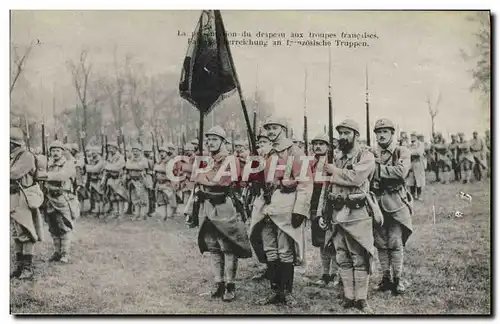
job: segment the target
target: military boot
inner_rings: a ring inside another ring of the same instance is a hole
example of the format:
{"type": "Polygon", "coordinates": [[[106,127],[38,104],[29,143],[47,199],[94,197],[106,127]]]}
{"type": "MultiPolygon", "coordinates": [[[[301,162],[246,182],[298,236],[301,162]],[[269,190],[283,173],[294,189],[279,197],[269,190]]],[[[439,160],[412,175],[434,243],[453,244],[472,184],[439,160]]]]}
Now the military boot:
{"type": "Polygon", "coordinates": [[[265,305],[276,304],[282,302],[281,271],[281,263],[277,261],[273,262],[268,262],[268,275],[270,279],[270,283],[271,293],[266,297],[258,301],[258,305],[265,305]]]}
{"type": "Polygon", "coordinates": [[[61,250],[60,257],[59,261],[66,264],[70,262],[69,254],[70,250],[71,240],[69,236],[70,234],[67,233],[60,238],[61,246],[61,250]]]}
{"type": "Polygon", "coordinates": [[[24,265],[24,261],[23,254],[19,252],[16,254],[15,268],[11,274],[10,273],[10,278],[17,278],[21,275],[24,265]]]}
{"type": "Polygon", "coordinates": [[[224,296],[225,290],[225,283],[223,282],[217,282],[214,286],[211,292],[211,298],[221,298],[224,296]]]}
{"type": "Polygon", "coordinates": [[[345,309],[351,308],[355,307],[356,304],[354,300],[349,298],[343,297],[341,302],[340,305],[345,309]]]}
{"type": "Polygon", "coordinates": [[[295,307],[298,303],[293,294],[294,272],[294,263],[282,263],[283,268],[282,277],[281,275],[282,281],[283,300],[284,304],[290,307],[295,307]]]}
{"type": "Polygon", "coordinates": [[[393,286],[391,280],[391,276],[390,271],[384,271],[382,279],[378,285],[377,284],[376,290],[384,292],[392,289],[393,286]]]}
{"type": "Polygon", "coordinates": [[[23,255],[24,261],[22,271],[19,277],[19,279],[24,280],[29,280],[33,279],[34,274],[33,269],[33,255],[23,255]]]}
{"type": "Polygon", "coordinates": [[[395,295],[400,295],[404,293],[405,291],[405,287],[400,278],[394,278],[394,282],[392,286],[392,294],[395,295]]]}
{"type": "Polygon", "coordinates": [[[235,284],[233,283],[228,283],[226,286],[225,292],[223,297],[223,301],[227,302],[231,302],[232,301],[235,299],[235,284]]]}
{"type": "Polygon", "coordinates": [[[357,300],[355,304],[355,307],[361,311],[366,314],[374,314],[373,310],[368,304],[366,300],[357,300]]]}

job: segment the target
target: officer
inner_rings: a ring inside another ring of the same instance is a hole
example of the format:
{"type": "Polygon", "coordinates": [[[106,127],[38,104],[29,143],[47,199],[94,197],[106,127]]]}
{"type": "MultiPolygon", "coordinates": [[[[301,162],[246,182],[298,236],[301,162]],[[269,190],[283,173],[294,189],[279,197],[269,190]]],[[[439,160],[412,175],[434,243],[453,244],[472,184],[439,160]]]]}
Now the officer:
{"type": "Polygon", "coordinates": [[[44,198],[39,186],[36,182],[36,172],[35,157],[26,149],[24,141],[24,135],[21,129],[14,127],[10,129],[10,215],[12,236],[14,243],[14,250],[16,254],[15,268],[9,278],[29,279],[33,279],[33,258],[35,245],[37,241],[41,241],[43,237],[39,208],[44,198]]]}
{"type": "Polygon", "coordinates": [[[56,140],[50,146],[51,159],[48,164],[47,171],[47,180],[46,184],[47,196],[46,206],[47,214],[45,218],[54,243],[54,252],[49,261],[59,261],[67,264],[70,260],[70,251],[71,241],[74,234],[74,222],[80,215],[80,208],[79,203],[72,191],[72,180],[76,175],[75,167],[73,162],[67,160],[64,156],[64,146],[61,142],[56,140]]]}
{"type": "MultiPolygon", "coordinates": [[[[318,222],[320,218],[316,217],[317,213],[319,200],[324,183],[320,181],[314,181],[313,190],[311,200],[310,208],[311,221],[311,234],[313,246],[319,247],[323,273],[322,277],[314,284],[322,287],[337,286],[339,283],[339,275],[338,277],[339,268],[336,259],[334,246],[325,247],[325,230],[321,228],[318,222]]],[[[319,173],[323,171],[324,164],[326,163],[326,156],[329,149],[329,137],[325,134],[320,134],[312,139],[312,150],[314,154],[314,160],[311,161],[311,169],[314,175],[319,169],[319,173]]]]}
{"type": "Polygon", "coordinates": [[[412,207],[411,197],[405,186],[405,179],[412,166],[411,157],[413,152],[406,147],[397,145],[394,136],[394,124],[389,119],[381,119],[376,122],[374,129],[378,144],[376,152],[376,171],[371,184],[371,189],[375,194],[384,217],[383,225],[374,225],[375,246],[378,250],[379,261],[383,272],[382,279],[377,288],[380,291],[392,290],[393,294],[400,294],[404,292],[405,288],[402,281],[404,246],[412,231],[412,223],[411,219],[412,207]],[[392,279],[391,276],[391,266],[392,268],[392,279]]]}
{"type": "Polygon", "coordinates": [[[306,154],[286,136],[286,123],[280,118],[270,117],[263,125],[268,137],[273,141],[273,147],[267,159],[265,170],[265,187],[262,194],[255,200],[253,208],[250,229],[250,238],[253,249],[259,261],[267,264],[269,276],[271,280],[271,294],[259,302],[261,305],[283,303],[292,307],[297,303],[293,295],[294,265],[304,265],[305,257],[305,240],[304,235],[305,221],[309,216],[312,187],[312,178],[311,171],[308,164],[306,175],[301,174],[302,164],[302,158],[306,154]],[[287,164],[290,157],[291,164],[287,164]]]}
{"type": "Polygon", "coordinates": [[[367,194],[369,190],[370,180],[375,170],[375,159],[373,154],[368,150],[361,148],[358,142],[359,136],[359,125],[353,120],[347,119],[335,127],[339,135],[338,145],[341,153],[334,157],[334,164],[326,164],[325,170],[330,176],[329,183],[324,185],[320,198],[318,210],[319,223],[324,225],[327,229],[325,237],[325,246],[333,245],[335,249],[337,262],[340,268],[340,276],[342,281],[344,293],[342,304],[344,308],[355,307],[368,314],[373,312],[367,301],[369,279],[374,251],[373,230],[372,220],[367,208],[367,194]]]}
{"type": "MultiPolygon", "coordinates": [[[[411,192],[416,201],[421,199],[422,189],[425,185],[425,169],[424,160],[425,150],[424,145],[417,139],[417,135],[414,131],[411,135],[411,141],[408,147],[410,151],[411,159],[411,166],[410,171],[407,178],[407,185],[411,188],[411,192]]],[[[391,122],[388,120],[382,119],[378,121],[381,123],[387,122],[391,122]]]]}
{"type": "MultiPolygon", "coordinates": [[[[213,160],[213,167],[208,172],[200,173],[196,179],[196,184],[201,187],[197,194],[201,204],[200,209],[200,226],[198,236],[198,243],[201,253],[210,252],[212,268],[215,279],[215,287],[210,293],[212,298],[221,298],[225,301],[232,301],[235,297],[235,279],[237,268],[238,258],[250,258],[252,254],[245,226],[236,212],[231,197],[230,189],[234,182],[231,175],[226,175],[216,178],[218,172],[221,167],[226,170],[227,162],[234,158],[225,150],[226,132],[219,126],[213,126],[205,135],[210,156],[213,160]]],[[[237,169],[229,171],[236,176],[236,179],[241,179],[241,171],[234,159],[232,167],[237,169]]],[[[187,206],[188,213],[191,213],[192,203],[187,206]]]]}
{"type": "Polygon", "coordinates": [[[135,143],[131,149],[132,157],[125,163],[125,168],[127,175],[127,188],[130,193],[130,204],[132,204],[133,212],[133,218],[136,220],[147,219],[147,214],[149,203],[149,196],[148,192],[152,187],[152,182],[147,173],[149,166],[147,158],[142,155],[142,148],[139,143],[135,143]]]}

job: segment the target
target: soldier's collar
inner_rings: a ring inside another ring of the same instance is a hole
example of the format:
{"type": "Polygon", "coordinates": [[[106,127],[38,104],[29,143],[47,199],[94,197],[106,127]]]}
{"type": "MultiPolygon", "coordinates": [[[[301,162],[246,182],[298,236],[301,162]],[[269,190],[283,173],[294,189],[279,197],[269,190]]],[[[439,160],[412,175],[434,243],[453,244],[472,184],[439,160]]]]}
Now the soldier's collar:
{"type": "Polygon", "coordinates": [[[273,143],[273,150],[277,152],[281,152],[286,150],[289,148],[294,144],[293,141],[287,138],[282,138],[277,141],[273,143]]]}
{"type": "Polygon", "coordinates": [[[67,160],[63,154],[60,159],[57,161],[53,160],[53,163],[51,164],[58,166],[63,166],[64,164],[67,160]]]}

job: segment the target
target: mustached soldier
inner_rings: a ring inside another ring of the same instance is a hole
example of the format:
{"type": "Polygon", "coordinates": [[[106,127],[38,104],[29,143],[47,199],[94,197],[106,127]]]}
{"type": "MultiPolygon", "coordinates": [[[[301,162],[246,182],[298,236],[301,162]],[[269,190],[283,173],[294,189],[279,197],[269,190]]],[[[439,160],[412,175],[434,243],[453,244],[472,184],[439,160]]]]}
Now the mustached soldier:
{"type": "Polygon", "coordinates": [[[305,168],[306,173],[302,174],[302,157],[306,156],[304,152],[287,137],[286,132],[287,127],[285,121],[271,116],[263,125],[268,137],[274,142],[265,167],[266,190],[263,190],[263,194],[255,199],[250,228],[250,239],[254,252],[261,263],[267,263],[269,277],[271,282],[271,293],[265,298],[259,301],[260,305],[282,303],[293,307],[297,303],[293,295],[294,269],[295,265],[305,265],[305,221],[309,216],[309,212],[312,187],[312,176],[309,165],[305,168]],[[291,165],[287,165],[288,158],[292,161],[291,165]]]}
{"type": "Polygon", "coordinates": [[[177,162],[172,165],[168,163],[175,156],[175,146],[170,143],[165,146],[159,148],[160,159],[154,167],[156,183],[156,202],[157,204],[154,217],[158,217],[164,221],[168,218],[173,218],[177,210],[177,203],[175,195],[175,188],[177,184],[174,179],[168,176],[167,172],[167,168],[171,168],[170,172],[176,177],[180,175],[181,169],[181,165],[177,162]]]}
{"type": "MultiPolygon", "coordinates": [[[[324,183],[319,181],[314,181],[313,192],[312,192],[310,213],[312,221],[311,224],[311,235],[313,247],[319,247],[323,273],[321,278],[313,284],[323,287],[336,286],[339,284],[339,280],[338,276],[339,268],[337,263],[335,250],[333,244],[325,248],[325,236],[324,223],[321,227],[318,222],[320,218],[316,217],[321,193],[324,183]]],[[[326,163],[326,157],[329,147],[329,137],[325,134],[320,134],[313,138],[311,142],[314,155],[314,160],[311,161],[311,169],[314,175],[320,166],[319,172],[323,170],[322,166],[326,163]]]]}
{"type": "Polygon", "coordinates": [[[328,185],[324,185],[320,199],[318,210],[319,222],[328,225],[326,217],[331,216],[332,228],[328,228],[325,238],[325,246],[333,245],[335,249],[337,262],[340,268],[340,274],[343,286],[344,294],[342,305],[345,308],[355,307],[366,313],[373,312],[367,301],[369,278],[374,252],[373,223],[367,208],[367,194],[369,190],[370,180],[375,170],[375,157],[369,150],[363,150],[358,142],[359,134],[359,126],[355,121],[348,119],[339,124],[336,128],[339,135],[338,145],[341,153],[334,157],[334,164],[326,164],[325,171],[331,175],[328,185]],[[327,209],[332,209],[331,215],[325,215],[327,209]]]}
{"type": "MultiPolygon", "coordinates": [[[[35,179],[36,171],[35,158],[25,147],[23,131],[18,128],[10,128],[10,215],[12,234],[16,256],[15,268],[10,276],[11,278],[28,279],[33,278],[33,261],[34,249],[36,242],[42,240],[42,232],[40,212],[37,208],[32,208],[30,199],[26,191],[37,186],[35,179]]],[[[43,194],[39,191],[39,207],[43,200],[43,194]]]]}
{"type": "Polygon", "coordinates": [[[148,191],[152,186],[152,182],[146,173],[149,166],[148,160],[142,155],[142,149],[140,144],[137,143],[132,146],[132,155],[125,165],[125,169],[127,173],[127,187],[130,194],[130,199],[129,203],[132,204],[133,212],[133,219],[138,220],[143,219],[147,219],[147,215],[149,204],[149,198],[148,191]]]}
{"type": "Polygon", "coordinates": [[[397,145],[394,136],[395,127],[389,119],[381,119],[376,122],[374,129],[377,139],[376,161],[377,165],[375,174],[372,183],[372,190],[376,195],[382,212],[384,216],[384,222],[382,226],[377,225],[374,227],[375,245],[378,250],[379,261],[383,272],[383,277],[377,288],[380,291],[392,290],[395,295],[403,293],[405,289],[402,280],[404,246],[412,232],[411,207],[411,198],[405,186],[405,180],[411,167],[411,152],[405,147],[397,145]],[[391,266],[393,275],[391,279],[391,266]]]}
{"type": "Polygon", "coordinates": [[[52,236],[54,245],[54,252],[49,261],[59,261],[63,263],[68,263],[70,259],[69,257],[71,241],[74,233],[74,222],[80,215],[80,208],[79,203],[72,190],[72,180],[76,176],[76,172],[74,164],[63,156],[64,145],[59,141],[55,141],[49,147],[51,158],[49,161],[47,169],[47,180],[46,184],[47,194],[47,214],[45,218],[52,236]]]}
{"type": "Polygon", "coordinates": [[[124,182],[122,178],[123,169],[125,165],[125,160],[118,150],[119,148],[117,142],[108,142],[108,152],[109,156],[104,168],[105,174],[103,180],[105,184],[105,191],[111,206],[115,218],[118,218],[126,212],[127,208],[128,193],[124,185],[124,182]]]}
{"type": "MultiPolygon", "coordinates": [[[[235,285],[234,280],[237,272],[238,258],[250,258],[252,254],[245,226],[239,217],[232,199],[231,187],[241,179],[241,172],[235,160],[225,149],[226,133],[220,126],[215,126],[205,133],[207,139],[210,156],[213,160],[213,168],[208,172],[197,175],[196,182],[200,187],[200,191],[196,193],[201,202],[199,214],[201,220],[198,236],[198,243],[201,253],[209,252],[211,257],[212,269],[215,280],[215,287],[210,293],[212,298],[221,298],[225,301],[232,301],[235,297],[235,285]],[[219,180],[215,178],[221,168],[226,169],[229,161],[231,175],[222,175],[219,180]]],[[[187,212],[192,213],[193,203],[188,203],[187,212]]]]}

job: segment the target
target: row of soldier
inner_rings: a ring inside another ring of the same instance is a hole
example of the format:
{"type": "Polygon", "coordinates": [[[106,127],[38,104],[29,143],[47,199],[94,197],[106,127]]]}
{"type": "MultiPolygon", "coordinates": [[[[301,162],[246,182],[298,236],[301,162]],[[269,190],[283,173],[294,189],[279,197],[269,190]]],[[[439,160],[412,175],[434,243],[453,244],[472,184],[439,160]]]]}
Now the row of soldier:
{"type": "MultiPolygon", "coordinates": [[[[148,213],[165,219],[176,214],[179,192],[188,192],[189,198],[184,213],[191,220],[195,200],[201,204],[198,244],[201,252],[210,252],[215,283],[211,296],[228,301],[235,299],[235,280],[238,258],[247,258],[255,254],[259,262],[266,265],[266,277],[271,281],[271,292],[260,304],[278,303],[295,304],[293,293],[294,265],[303,265],[305,249],[303,229],[308,218],[311,222],[313,245],[320,248],[323,274],[318,283],[326,286],[331,282],[340,281],[343,288],[342,304],[345,308],[356,307],[368,313],[373,312],[367,302],[368,283],[376,246],[384,277],[376,289],[401,294],[405,289],[402,281],[403,247],[411,232],[412,199],[419,196],[418,183],[414,174],[413,197],[406,188],[417,161],[424,160],[425,150],[412,148],[413,136],[411,145],[399,145],[393,124],[386,119],[376,122],[377,147],[369,148],[359,143],[359,126],[355,121],[347,120],[337,126],[339,137],[332,146],[336,148],[334,162],[321,167],[319,158],[327,154],[329,143],[327,135],[319,135],[311,141],[313,159],[309,170],[312,174],[320,167],[331,177],[330,181],[310,183],[296,180],[301,167],[298,160],[305,154],[301,147],[286,137],[286,122],[272,118],[264,123],[264,130],[258,137],[259,155],[266,158],[278,155],[281,165],[293,156],[292,179],[286,181],[278,171],[271,182],[259,186],[251,203],[250,229],[244,224],[243,211],[236,206],[241,203],[236,190],[253,185],[252,181],[244,182],[223,178],[215,184],[211,180],[225,157],[231,154],[231,146],[223,129],[215,126],[205,134],[206,153],[215,159],[215,166],[210,173],[189,180],[198,147],[186,145],[185,155],[189,156],[189,163],[178,162],[173,173],[187,173],[185,183],[172,183],[166,175],[165,165],[177,152],[173,145],[160,146],[158,163],[152,163],[153,158],[138,145],[133,146],[126,162],[116,143],[108,143],[108,158],[105,162],[98,149],[89,148],[90,161],[85,163],[74,145],[65,145],[57,141],[49,147],[50,154],[45,173],[43,157],[27,154],[21,129],[11,129],[11,215],[17,262],[12,277],[31,277],[33,246],[41,237],[39,218],[41,209],[54,241],[53,261],[68,262],[74,220],[79,216],[81,204],[86,197],[90,198],[92,212],[99,216],[110,212],[118,218],[131,206],[135,219],[145,218],[148,213]],[[37,194],[26,194],[38,179],[42,181],[45,199],[43,203],[30,203],[29,198],[37,194]]],[[[244,168],[249,153],[242,143],[237,143],[235,153],[244,168]]]]}

